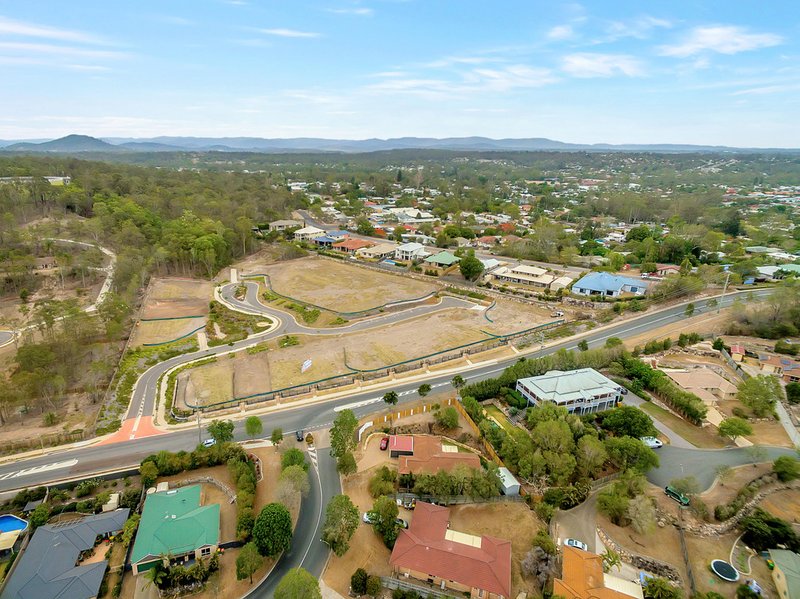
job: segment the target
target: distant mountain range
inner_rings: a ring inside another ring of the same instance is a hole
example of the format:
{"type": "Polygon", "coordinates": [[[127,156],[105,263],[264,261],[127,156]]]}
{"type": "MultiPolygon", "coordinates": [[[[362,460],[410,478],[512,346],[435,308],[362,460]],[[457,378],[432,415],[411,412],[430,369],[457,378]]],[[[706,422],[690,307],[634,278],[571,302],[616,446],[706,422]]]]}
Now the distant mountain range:
{"type": "Polygon", "coordinates": [[[480,137],[442,138],[426,138],[408,137],[388,139],[342,140],[315,138],[282,138],[232,137],[214,138],[192,137],[116,138],[100,139],[88,136],[75,134],[49,141],[0,141],[0,151],[19,153],[67,153],[150,152],[204,152],[208,151],[231,152],[279,153],[302,152],[324,152],[355,153],[410,149],[465,151],[615,151],[677,153],[690,152],[795,152],[800,150],[779,148],[744,148],[682,144],[572,144],[543,138],[495,139],[480,137]]]}

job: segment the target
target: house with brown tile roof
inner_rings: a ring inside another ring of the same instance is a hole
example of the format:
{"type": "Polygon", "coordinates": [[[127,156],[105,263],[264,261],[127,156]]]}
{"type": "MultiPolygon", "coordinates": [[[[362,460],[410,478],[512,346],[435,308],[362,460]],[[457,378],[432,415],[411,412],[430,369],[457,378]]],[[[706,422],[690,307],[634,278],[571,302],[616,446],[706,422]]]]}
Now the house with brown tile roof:
{"type": "Polygon", "coordinates": [[[472,599],[508,599],[511,595],[511,541],[488,536],[476,536],[449,529],[449,509],[418,501],[409,528],[400,532],[391,555],[390,562],[395,574],[420,580],[439,587],[469,594],[472,599]]]}
{"type": "Polygon", "coordinates": [[[678,386],[687,391],[694,393],[706,403],[712,403],[717,400],[726,400],[733,399],[737,392],[737,386],[707,367],[683,370],[668,370],[664,371],[678,386]]]}
{"type": "Polygon", "coordinates": [[[352,238],[332,244],[332,248],[353,255],[359,250],[371,247],[375,245],[373,242],[361,239],[352,238]]]}
{"type": "Polygon", "coordinates": [[[553,589],[553,594],[574,599],[643,599],[642,587],[636,582],[623,579],[603,571],[602,559],[599,555],[568,546],[563,546],[563,556],[562,577],[554,580],[553,589]]]}
{"type": "Polygon", "coordinates": [[[786,356],[781,356],[765,354],[759,354],[759,366],[761,371],[766,374],[774,374],[782,378],[786,383],[795,382],[800,382],[800,363],[786,356]]]}
{"type": "Polygon", "coordinates": [[[455,445],[444,445],[439,437],[414,435],[416,436],[394,436],[390,438],[390,457],[398,457],[398,474],[434,474],[439,471],[451,471],[459,465],[472,469],[481,469],[480,457],[476,454],[471,452],[459,452],[455,445]]]}

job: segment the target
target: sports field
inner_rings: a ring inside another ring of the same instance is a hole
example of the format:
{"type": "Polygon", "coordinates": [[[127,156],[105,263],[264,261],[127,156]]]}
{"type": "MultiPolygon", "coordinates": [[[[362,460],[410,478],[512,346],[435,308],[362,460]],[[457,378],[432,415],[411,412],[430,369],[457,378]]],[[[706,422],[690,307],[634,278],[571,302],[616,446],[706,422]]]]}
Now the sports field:
{"type": "Polygon", "coordinates": [[[141,315],[141,319],[182,317],[196,315],[208,315],[209,303],[213,298],[213,284],[209,281],[194,279],[162,278],[153,280],[148,290],[141,315]]]}
{"type": "Polygon", "coordinates": [[[311,257],[266,265],[261,268],[249,264],[247,273],[269,273],[273,289],[278,293],[331,310],[342,312],[353,312],[376,307],[391,302],[415,299],[438,290],[437,284],[351,265],[345,262],[311,257]]]}

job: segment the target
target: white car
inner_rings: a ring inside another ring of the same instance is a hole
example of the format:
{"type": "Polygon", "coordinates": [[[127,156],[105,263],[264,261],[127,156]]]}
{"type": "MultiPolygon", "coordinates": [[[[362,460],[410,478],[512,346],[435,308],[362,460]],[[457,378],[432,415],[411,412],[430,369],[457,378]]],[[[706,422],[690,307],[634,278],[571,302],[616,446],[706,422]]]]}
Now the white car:
{"type": "Polygon", "coordinates": [[[576,539],[568,538],[564,540],[564,546],[567,546],[579,549],[584,551],[588,551],[588,545],[583,542],[576,539]]]}
{"type": "Polygon", "coordinates": [[[216,444],[216,440],[212,438],[203,441],[202,444],[205,447],[211,447],[215,445],[216,444]]]}
{"type": "Polygon", "coordinates": [[[661,448],[663,446],[663,442],[655,437],[647,436],[640,439],[648,448],[655,449],[661,448]]]}
{"type": "Polygon", "coordinates": [[[369,514],[369,512],[364,512],[362,516],[362,521],[365,523],[370,524],[374,524],[374,522],[371,518],[369,514]]]}

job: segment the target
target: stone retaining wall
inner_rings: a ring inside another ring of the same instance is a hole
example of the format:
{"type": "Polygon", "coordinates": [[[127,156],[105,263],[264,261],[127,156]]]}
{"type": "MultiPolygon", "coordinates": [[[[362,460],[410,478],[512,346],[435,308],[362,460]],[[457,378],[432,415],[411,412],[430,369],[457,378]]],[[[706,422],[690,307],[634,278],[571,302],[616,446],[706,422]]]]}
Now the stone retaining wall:
{"type": "Polygon", "coordinates": [[[610,549],[619,554],[621,561],[652,574],[665,578],[675,585],[680,587],[684,586],[680,573],[674,566],[651,557],[640,555],[618,544],[602,529],[598,527],[597,533],[603,543],[610,549]]]}

